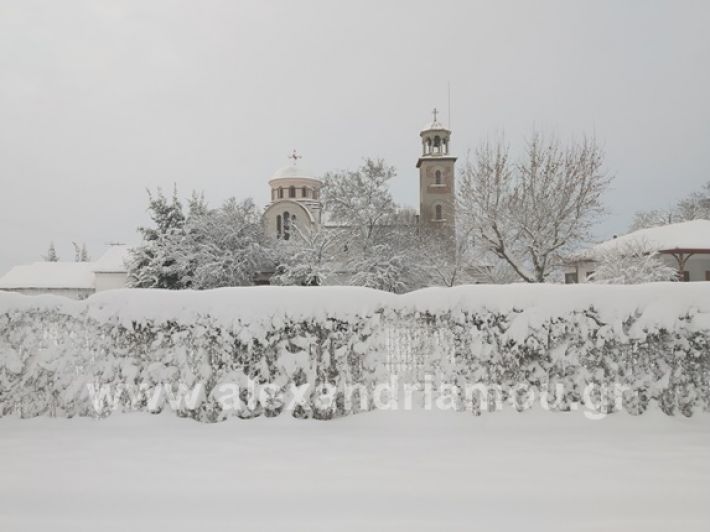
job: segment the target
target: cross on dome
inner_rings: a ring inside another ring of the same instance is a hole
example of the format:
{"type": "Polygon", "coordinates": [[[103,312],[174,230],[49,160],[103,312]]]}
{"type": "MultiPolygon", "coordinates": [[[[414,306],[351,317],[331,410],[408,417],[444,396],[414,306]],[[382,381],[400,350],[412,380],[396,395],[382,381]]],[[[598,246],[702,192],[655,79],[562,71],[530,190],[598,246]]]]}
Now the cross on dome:
{"type": "Polygon", "coordinates": [[[297,164],[298,160],[299,159],[303,157],[297,153],[296,149],[294,149],[292,153],[288,158],[293,159],[294,163],[293,162],[294,165],[297,164]]]}
{"type": "Polygon", "coordinates": [[[437,115],[439,112],[436,107],[433,110],[433,120],[435,124],[437,121],[437,115]]]}

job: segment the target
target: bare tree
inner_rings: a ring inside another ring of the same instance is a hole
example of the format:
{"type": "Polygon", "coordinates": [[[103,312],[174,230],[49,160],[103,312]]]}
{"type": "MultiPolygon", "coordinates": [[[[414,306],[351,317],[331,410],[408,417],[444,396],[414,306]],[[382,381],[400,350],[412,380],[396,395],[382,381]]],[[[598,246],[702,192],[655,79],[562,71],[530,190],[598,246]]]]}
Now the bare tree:
{"type": "Polygon", "coordinates": [[[656,209],[645,211],[636,212],[629,230],[635,231],[640,229],[693,220],[698,219],[710,219],[710,181],[705,184],[701,190],[690,194],[681,200],[674,207],[667,209],[656,209]]]}
{"type": "Polygon", "coordinates": [[[442,233],[438,228],[430,229],[423,227],[417,240],[418,249],[414,259],[420,264],[426,276],[426,285],[451,286],[474,283],[478,280],[477,257],[473,245],[473,241],[465,231],[457,232],[452,242],[451,238],[442,237],[442,233]]]}
{"type": "Polygon", "coordinates": [[[700,191],[692,193],[678,203],[677,209],[679,218],[683,221],[688,221],[696,219],[710,219],[710,181],[708,181],[700,191]]]}
{"type": "Polygon", "coordinates": [[[629,230],[632,231],[669,224],[681,221],[674,209],[652,209],[654,210],[636,212],[629,230]]]}
{"type": "Polygon", "coordinates": [[[562,147],[556,139],[547,139],[535,132],[528,143],[525,155],[517,162],[511,162],[510,149],[504,140],[483,143],[476,151],[473,159],[468,161],[463,172],[458,200],[461,223],[483,247],[507,263],[521,279],[527,282],[544,282],[559,265],[559,256],[589,238],[590,228],[603,212],[601,197],[611,180],[602,170],[604,155],[593,139],[588,139],[562,147]]]}

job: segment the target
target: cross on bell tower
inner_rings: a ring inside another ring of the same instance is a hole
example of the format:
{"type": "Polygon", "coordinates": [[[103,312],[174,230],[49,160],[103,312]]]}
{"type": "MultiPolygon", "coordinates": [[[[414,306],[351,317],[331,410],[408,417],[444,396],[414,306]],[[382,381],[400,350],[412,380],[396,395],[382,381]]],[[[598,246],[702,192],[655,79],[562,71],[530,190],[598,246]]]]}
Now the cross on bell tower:
{"type": "Polygon", "coordinates": [[[436,107],[435,107],[432,112],[433,114],[433,122],[436,123],[437,121],[437,115],[439,111],[438,111],[436,107]]]}

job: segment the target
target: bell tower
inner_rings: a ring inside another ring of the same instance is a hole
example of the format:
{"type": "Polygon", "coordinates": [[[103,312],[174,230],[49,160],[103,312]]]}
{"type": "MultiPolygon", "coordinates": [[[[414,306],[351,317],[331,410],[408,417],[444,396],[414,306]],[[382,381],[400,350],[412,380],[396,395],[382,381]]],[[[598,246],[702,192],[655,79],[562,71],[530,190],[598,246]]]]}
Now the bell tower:
{"type": "Polygon", "coordinates": [[[438,112],[436,107],[433,111],[433,121],[424,128],[420,133],[422,145],[422,152],[416,165],[420,174],[420,226],[431,229],[440,228],[453,238],[455,229],[455,164],[456,158],[450,154],[450,141],[451,131],[442,125],[437,118],[438,112]]]}

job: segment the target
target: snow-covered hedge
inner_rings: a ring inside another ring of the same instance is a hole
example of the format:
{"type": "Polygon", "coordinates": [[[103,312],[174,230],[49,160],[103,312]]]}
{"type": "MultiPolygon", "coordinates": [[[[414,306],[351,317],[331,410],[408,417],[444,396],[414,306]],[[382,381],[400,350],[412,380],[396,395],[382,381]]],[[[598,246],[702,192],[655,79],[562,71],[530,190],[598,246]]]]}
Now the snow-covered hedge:
{"type": "Polygon", "coordinates": [[[397,374],[402,381],[413,376],[459,409],[481,411],[482,396],[467,393],[472,386],[483,385],[507,398],[543,392],[551,408],[567,409],[590,398],[615,406],[612,392],[623,386],[626,409],[639,413],[653,400],[668,414],[679,412],[687,415],[710,404],[710,283],[638,285],[634,286],[592,286],[522,285],[431,288],[401,296],[360,288],[332,287],[263,287],[192,291],[125,290],[102,293],[80,302],[57,297],[0,293],[0,415],[106,415],[114,409],[160,411],[171,407],[182,415],[209,422],[233,416],[275,415],[287,408],[297,416],[325,419],[377,407],[378,388],[397,374]]]}

